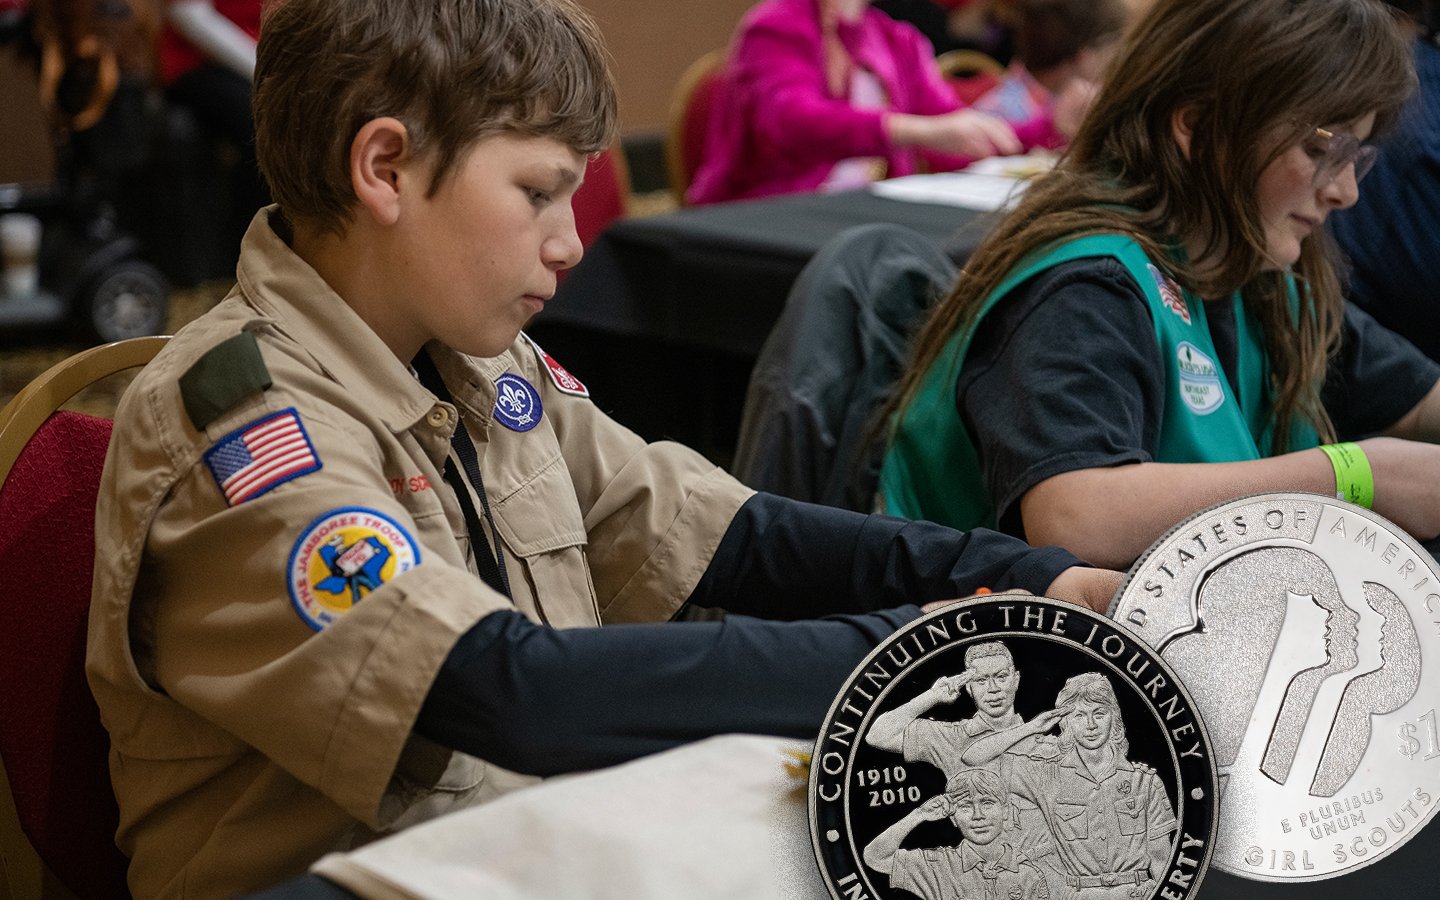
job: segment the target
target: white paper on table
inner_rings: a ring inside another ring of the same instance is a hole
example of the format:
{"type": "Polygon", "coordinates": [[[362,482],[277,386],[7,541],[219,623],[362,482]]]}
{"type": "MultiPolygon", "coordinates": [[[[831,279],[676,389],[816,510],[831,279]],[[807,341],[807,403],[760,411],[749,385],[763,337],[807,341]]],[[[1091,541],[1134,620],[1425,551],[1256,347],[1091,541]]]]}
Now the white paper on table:
{"type": "Polygon", "coordinates": [[[1005,208],[1017,201],[1027,182],[1002,174],[980,174],[963,171],[959,172],[912,175],[880,181],[871,185],[870,190],[880,196],[903,201],[950,205],[982,211],[989,211],[1005,208]]]}
{"type": "Polygon", "coordinates": [[[977,160],[962,170],[965,174],[1006,176],[1015,179],[1029,179],[1050,170],[1058,159],[1058,155],[1052,151],[1034,150],[1027,154],[1021,155],[988,157],[977,160]]]}
{"type": "Polygon", "coordinates": [[[474,808],[441,817],[348,853],[327,855],[311,869],[370,900],[551,900],[644,900],[648,898],[735,898],[739,900],[828,900],[810,842],[805,777],[786,771],[796,760],[789,752],[810,752],[810,742],[727,734],[597,772],[557,777],[474,808]]]}

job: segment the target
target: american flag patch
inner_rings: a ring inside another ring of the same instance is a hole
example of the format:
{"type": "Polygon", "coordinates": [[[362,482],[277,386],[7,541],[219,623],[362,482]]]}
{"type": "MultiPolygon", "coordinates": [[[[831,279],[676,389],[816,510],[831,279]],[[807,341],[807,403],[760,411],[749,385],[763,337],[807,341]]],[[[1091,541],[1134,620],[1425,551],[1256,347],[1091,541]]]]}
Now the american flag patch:
{"type": "Polygon", "coordinates": [[[321,464],[294,408],[289,408],[262,418],[224,437],[204,454],[205,461],[230,506],[255,498],[285,482],[320,469],[321,464]]]}

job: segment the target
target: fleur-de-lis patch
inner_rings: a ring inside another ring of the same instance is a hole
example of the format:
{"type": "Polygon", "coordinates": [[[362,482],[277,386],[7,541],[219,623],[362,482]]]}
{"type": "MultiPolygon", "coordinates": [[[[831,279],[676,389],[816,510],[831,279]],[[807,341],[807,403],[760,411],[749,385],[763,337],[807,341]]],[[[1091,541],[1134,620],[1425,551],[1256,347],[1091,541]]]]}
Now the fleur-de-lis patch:
{"type": "Polygon", "coordinates": [[[543,410],[538,391],[525,379],[513,373],[505,373],[496,380],[497,398],[494,413],[497,420],[512,430],[519,432],[529,431],[537,425],[542,418],[543,410]]]}

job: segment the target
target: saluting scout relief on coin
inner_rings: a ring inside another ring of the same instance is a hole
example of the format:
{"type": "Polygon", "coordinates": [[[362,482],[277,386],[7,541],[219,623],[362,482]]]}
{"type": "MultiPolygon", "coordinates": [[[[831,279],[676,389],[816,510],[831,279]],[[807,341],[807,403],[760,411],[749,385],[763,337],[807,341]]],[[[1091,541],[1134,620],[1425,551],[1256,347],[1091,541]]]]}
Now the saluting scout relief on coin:
{"type": "Polygon", "coordinates": [[[812,838],[824,881],[835,900],[877,898],[1061,900],[1185,900],[1197,891],[1212,852],[1218,787],[1207,733],[1184,687],[1156,653],[1117,623],[1076,605],[1025,595],[1006,594],[960,603],[931,613],[891,636],[856,669],[829,711],[814,752],[809,787],[812,838]]]}
{"type": "Polygon", "coordinates": [[[1431,556],[1401,530],[1364,508],[1311,493],[1275,493],[1238,499],[1198,514],[1175,528],[1136,562],[1110,613],[1156,649],[1189,687],[1212,736],[1222,795],[1214,863],[1225,871],[1251,878],[1276,881],[1325,879],[1377,861],[1411,838],[1432,818],[1440,798],[1440,737],[1436,727],[1440,700],[1440,572],[1431,556]]]}

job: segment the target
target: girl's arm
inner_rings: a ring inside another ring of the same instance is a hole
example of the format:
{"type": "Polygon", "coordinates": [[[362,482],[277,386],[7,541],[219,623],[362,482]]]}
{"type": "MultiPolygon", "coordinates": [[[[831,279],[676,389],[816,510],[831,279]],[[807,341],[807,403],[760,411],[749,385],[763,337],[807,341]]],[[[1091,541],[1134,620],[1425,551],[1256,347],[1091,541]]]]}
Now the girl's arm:
{"type": "MultiPolygon", "coordinates": [[[[1248,494],[1281,491],[1302,491],[1334,496],[1335,474],[1328,457],[1317,448],[1265,459],[1233,463],[1189,464],[1142,463],[1076,470],[1056,475],[1035,485],[1020,499],[1026,539],[1033,545],[1060,545],[1091,564],[1123,569],[1177,522],[1209,506],[1248,494]]],[[[1369,460],[1375,484],[1373,509],[1421,541],[1440,535],[1440,445],[1380,436],[1358,442],[1369,460]]],[[[1435,409],[1437,392],[1433,391],[1420,406],[1435,409]]]]}
{"type": "Polygon", "coordinates": [[[1268,491],[1307,491],[1334,495],[1335,482],[1332,465],[1322,451],[1314,449],[1261,460],[1210,464],[1135,463],[1111,467],[1071,470],[1039,482],[1022,497],[1020,504],[1026,539],[1033,545],[1059,544],[1093,565],[1109,560],[1115,568],[1124,569],[1177,522],[1196,512],[1237,496],[1268,491]]]}

